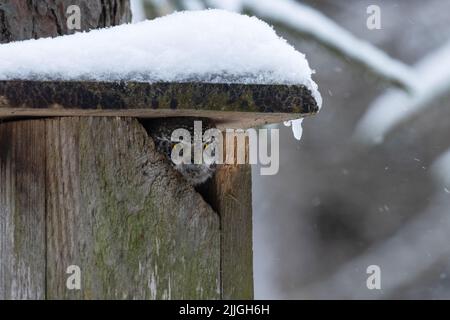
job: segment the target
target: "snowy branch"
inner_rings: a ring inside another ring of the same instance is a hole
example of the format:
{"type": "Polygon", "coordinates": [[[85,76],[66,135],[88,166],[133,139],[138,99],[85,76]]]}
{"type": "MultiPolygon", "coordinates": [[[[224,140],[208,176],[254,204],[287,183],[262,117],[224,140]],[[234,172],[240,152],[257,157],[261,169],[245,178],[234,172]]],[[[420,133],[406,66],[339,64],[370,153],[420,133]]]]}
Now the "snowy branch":
{"type": "Polygon", "coordinates": [[[144,4],[142,0],[131,0],[130,2],[132,14],[132,22],[135,23],[140,22],[146,20],[146,16],[144,6],[144,4]]]}
{"type": "Polygon", "coordinates": [[[413,70],[416,74],[416,78],[420,80],[420,86],[416,88],[413,94],[408,94],[400,90],[391,89],[374,101],[357,126],[355,136],[357,140],[367,144],[381,143],[387,134],[393,130],[398,126],[414,117],[424,113],[427,108],[450,92],[450,41],[448,43],[436,51],[430,54],[420,61],[413,70]]]}
{"type": "Polygon", "coordinates": [[[189,11],[196,10],[202,10],[206,8],[205,4],[203,1],[199,0],[184,0],[183,6],[185,10],[191,10],[189,11]]]}
{"type": "Polygon", "coordinates": [[[432,166],[432,170],[435,180],[440,184],[444,186],[444,190],[445,192],[450,194],[450,150],[448,150],[436,160],[435,161],[432,166]]]}

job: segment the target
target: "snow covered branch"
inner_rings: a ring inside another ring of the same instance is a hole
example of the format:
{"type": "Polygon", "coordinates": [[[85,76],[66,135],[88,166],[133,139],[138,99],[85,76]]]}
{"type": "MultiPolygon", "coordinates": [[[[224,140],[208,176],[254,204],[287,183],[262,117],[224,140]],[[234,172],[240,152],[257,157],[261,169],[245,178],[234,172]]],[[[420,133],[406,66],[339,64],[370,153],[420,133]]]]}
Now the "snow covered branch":
{"type": "Polygon", "coordinates": [[[444,190],[445,192],[450,194],[450,149],[443,154],[436,160],[435,161],[432,166],[432,171],[436,181],[440,184],[444,186],[444,190]]]}
{"type": "Polygon", "coordinates": [[[450,42],[449,42],[436,51],[430,54],[420,61],[413,70],[420,84],[412,94],[408,94],[400,90],[391,89],[374,101],[358,124],[355,134],[357,140],[368,144],[381,143],[387,134],[403,123],[414,117],[424,113],[427,108],[450,92],[450,42]]]}
{"type": "Polygon", "coordinates": [[[146,16],[144,6],[144,4],[142,0],[131,0],[130,2],[132,14],[132,21],[133,23],[140,22],[146,20],[146,16]]]}
{"type": "Polygon", "coordinates": [[[184,0],[183,4],[182,4],[184,9],[187,10],[202,10],[206,8],[205,4],[203,1],[199,0],[184,0]]]}

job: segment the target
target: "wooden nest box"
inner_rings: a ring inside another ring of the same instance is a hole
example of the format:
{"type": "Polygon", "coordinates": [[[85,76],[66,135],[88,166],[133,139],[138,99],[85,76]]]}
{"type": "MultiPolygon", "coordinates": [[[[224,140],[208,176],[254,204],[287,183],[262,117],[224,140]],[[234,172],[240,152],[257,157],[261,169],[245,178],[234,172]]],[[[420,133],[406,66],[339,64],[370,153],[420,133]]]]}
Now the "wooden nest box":
{"type": "MultiPolygon", "coordinates": [[[[188,116],[212,118],[222,128],[247,128],[269,123],[276,123],[317,113],[318,107],[309,90],[302,86],[193,83],[80,82],[66,81],[19,81],[0,81],[0,299],[252,299],[253,292],[251,170],[249,165],[222,165],[201,193],[182,179],[158,152],[139,119],[188,116]],[[67,287],[73,266],[80,268],[80,289],[67,287]]],[[[29,16],[38,15],[34,23],[56,24],[50,19],[42,20],[42,7],[38,13],[30,9],[29,16]]],[[[129,19],[128,1],[113,0],[129,19]]],[[[11,28],[8,41],[18,39],[24,33],[11,28]]],[[[104,16],[118,14],[109,5],[97,14],[104,16]]],[[[55,35],[44,33],[53,28],[33,28],[43,32],[37,36],[55,35]]],[[[51,1],[42,1],[42,6],[52,6],[51,1]]],[[[109,24],[122,22],[110,19],[109,24]]]]}

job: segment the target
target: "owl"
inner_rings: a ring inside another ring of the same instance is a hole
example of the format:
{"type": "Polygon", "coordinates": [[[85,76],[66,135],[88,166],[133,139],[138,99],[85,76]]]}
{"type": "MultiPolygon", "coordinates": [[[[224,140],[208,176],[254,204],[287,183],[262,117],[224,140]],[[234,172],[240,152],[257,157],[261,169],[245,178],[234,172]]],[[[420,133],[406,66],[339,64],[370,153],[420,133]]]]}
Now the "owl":
{"type": "Polygon", "coordinates": [[[191,164],[176,164],[172,161],[171,156],[173,149],[179,142],[175,142],[171,140],[172,134],[176,129],[185,129],[190,132],[192,141],[191,142],[193,146],[194,138],[202,139],[203,149],[216,142],[212,139],[203,142],[203,135],[207,129],[215,128],[215,124],[211,119],[203,118],[181,117],[172,117],[166,118],[150,119],[146,120],[144,125],[147,131],[154,141],[158,152],[162,153],[171,164],[191,185],[196,186],[202,184],[212,177],[216,169],[216,164],[208,164],[204,163],[200,164],[194,164],[194,148],[192,147],[191,160],[191,164]],[[202,121],[202,137],[195,137],[194,128],[194,121],[202,121]]]}

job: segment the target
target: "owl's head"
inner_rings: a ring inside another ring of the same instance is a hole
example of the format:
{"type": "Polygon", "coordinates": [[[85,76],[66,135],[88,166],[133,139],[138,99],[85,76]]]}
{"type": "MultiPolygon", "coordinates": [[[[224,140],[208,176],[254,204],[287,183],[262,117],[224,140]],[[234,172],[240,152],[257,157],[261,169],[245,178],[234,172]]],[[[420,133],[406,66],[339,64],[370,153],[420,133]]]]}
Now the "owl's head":
{"type": "Polygon", "coordinates": [[[173,118],[154,119],[146,122],[146,128],[155,143],[158,152],[162,153],[169,162],[174,166],[176,170],[182,174],[185,179],[193,185],[197,185],[205,182],[212,176],[216,168],[214,161],[216,147],[217,143],[213,137],[204,137],[205,131],[215,127],[214,123],[209,119],[205,118],[177,117],[173,118]],[[172,136],[175,131],[183,128],[184,132],[189,132],[190,141],[183,139],[172,140],[172,136]],[[195,154],[201,154],[201,164],[195,164],[195,154]],[[195,130],[195,121],[201,121],[201,130],[195,130]],[[204,159],[203,155],[207,155],[208,159],[204,159]],[[197,143],[201,142],[200,149],[197,143]],[[177,161],[174,161],[174,155],[177,161]]]}

